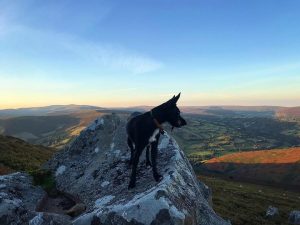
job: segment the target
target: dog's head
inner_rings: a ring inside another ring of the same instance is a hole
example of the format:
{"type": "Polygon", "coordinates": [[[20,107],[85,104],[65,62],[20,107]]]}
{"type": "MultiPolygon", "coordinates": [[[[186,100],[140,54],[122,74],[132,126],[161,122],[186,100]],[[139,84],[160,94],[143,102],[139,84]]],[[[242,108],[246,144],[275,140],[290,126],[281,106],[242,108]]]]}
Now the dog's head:
{"type": "Polygon", "coordinates": [[[178,108],[176,104],[180,97],[180,93],[176,96],[174,95],[170,100],[163,104],[163,105],[166,121],[170,123],[173,127],[181,127],[187,124],[185,120],[181,117],[179,108],[178,108]]]}

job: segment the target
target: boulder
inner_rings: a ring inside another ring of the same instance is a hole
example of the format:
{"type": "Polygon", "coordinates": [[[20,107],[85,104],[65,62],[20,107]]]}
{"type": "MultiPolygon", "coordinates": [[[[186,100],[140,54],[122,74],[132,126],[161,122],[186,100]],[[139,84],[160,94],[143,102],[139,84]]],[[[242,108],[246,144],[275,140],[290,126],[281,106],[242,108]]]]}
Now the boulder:
{"type": "Polygon", "coordinates": [[[61,224],[68,225],[71,221],[69,217],[62,215],[36,212],[36,207],[43,198],[45,197],[46,193],[41,187],[35,186],[32,183],[32,179],[29,175],[25,173],[18,172],[7,175],[0,176],[0,225],[22,225],[26,224],[35,225],[61,224]]]}
{"type": "Polygon", "coordinates": [[[131,169],[128,163],[130,155],[126,143],[125,125],[127,120],[125,116],[111,114],[99,118],[82,132],[71,145],[64,150],[57,153],[50,161],[45,164],[44,168],[52,170],[56,180],[58,190],[76,197],[86,206],[86,211],[73,219],[72,224],[77,225],[99,224],[104,225],[127,225],[131,224],[148,225],[204,225],[208,224],[217,225],[230,224],[215,213],[208,202],[211,197],[209,188],[198,180],[188,160],[174,139],[167,133],[160,138],[158,158],[158,170],[163,177],[160,182],[156,182],[152,176],[152,169],[146,167],[145,156],[141,156],[138,170],[136,188],[127,190],[131,169]]]}
{"type": "Polygon", "coordinates": [[[53,213],[41,212],[37,212],[35,216],[27,223],[30,225],[71,225],[71,222],[70,217],[59,214],[53,213]]]}
{"type": "Polygon", "coordinates": [[[294,224],[298,224],[296,225],[300,224],[300,211],[298,210],[295,210],[291,211],[291,212],[289,216],[289,223],[294,224]]]}
{"type": "Polygon", "coordinates": [[[29,220],[34,214],[35,206],[37,201],[43,197],[44,192],[41,188],[32,186],[32,181],[30,176],[24,173],[17,172],[12,174],[0,176],[0,224],[22,224],[29,220]]]}
{"type": "Polygon", "coordinates": [[[269,218],[274,218],[274,217],[279,215],[279,211],[278,208],[271,206],[269,206],[266,212],[266,217],[269,218]]]}

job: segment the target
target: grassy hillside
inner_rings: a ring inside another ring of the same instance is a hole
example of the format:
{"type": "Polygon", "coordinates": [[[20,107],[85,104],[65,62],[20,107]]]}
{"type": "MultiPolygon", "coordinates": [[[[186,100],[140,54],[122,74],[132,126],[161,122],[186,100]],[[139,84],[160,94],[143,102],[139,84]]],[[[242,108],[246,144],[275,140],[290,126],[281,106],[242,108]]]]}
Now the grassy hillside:
{"type": "Polygon", "coordinates": [[[14,170],[31,171],[38,169],[40,165],[49,159],[55,151],[54,149],[42,146],[38,146],[30,144],[20,139],[8,136],[4,136],[0,135],[0,174],[5,174],[14,170]]]}
{"type": "Polygon", "coordinates": [[[280,184],[284,186],[289,186],[300,187],[300,147],[294,148],[285,149],[253,151],[230,154],[218,158],[214,158],[204,162],[199,168],[201,168],[205,171],[212,172],[229,176],[235,179],[244,180],[250,180],[272,184],[280,184]]]}
{"type": "Polygon", "coordinates": [[[75,118],[68,115],[61,115],[59,116],[28,116],[12,118],[4,120],[1,121],[1,126],[5,127],[4,128],[4,133],[7,134],[16,134],[29,133],[33,136],[31,138],[38,137],[42,134],[61,129],[65,129],[72,126],[79,122],[79,120],[75,118]]]}
{"type": "Polygon", "coordinates": [[[287,191],[283,189],[267,187],[265,186],[246,183],[226,180],[215,177],[200,175],[197,177],[212,189],[213,205],[214,210],[223,218],[231,220],[232,225],[288,225],[288,216],[291,210],[300,210],[300,192],[295,192],[287,191]],[[265,216],[268,206],[273,206],[279,208],[279,217],[272,219],[267,219],[265,216]]]}

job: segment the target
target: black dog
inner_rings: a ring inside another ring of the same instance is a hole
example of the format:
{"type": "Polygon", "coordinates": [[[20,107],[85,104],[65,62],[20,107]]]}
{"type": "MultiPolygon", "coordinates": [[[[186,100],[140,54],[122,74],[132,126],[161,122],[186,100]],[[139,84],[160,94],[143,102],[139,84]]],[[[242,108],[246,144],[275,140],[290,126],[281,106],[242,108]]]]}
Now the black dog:
{"type": "Polygon", "coordinates": [[[168,101],[154,108],[150,111],[140,115],[137,115],[129,120],[127,124],[127,136],[128,134],[127,142],[129,147],[131,151],[131,156],[130,163],[132,166],[132,173],[130,178],[129,189],[135,187],[136,179],[136,171],[140,156],[145,147],[147,146],[147,164],[150,164],[149,155],[149,147],[151,144],[151,157],[153,173],[154,178],[157,182],[161,180],[162,176],[157,172],[156,164],[157,152],[157,147],[160,134],[163,134],[163,129],[161,125],[165,122],[169,123],[174,127],[180,127],[186,125],[186,121],[180,116],[180,111],[176,105],[177,102],[181,95],[179,94],[168,101]]]}

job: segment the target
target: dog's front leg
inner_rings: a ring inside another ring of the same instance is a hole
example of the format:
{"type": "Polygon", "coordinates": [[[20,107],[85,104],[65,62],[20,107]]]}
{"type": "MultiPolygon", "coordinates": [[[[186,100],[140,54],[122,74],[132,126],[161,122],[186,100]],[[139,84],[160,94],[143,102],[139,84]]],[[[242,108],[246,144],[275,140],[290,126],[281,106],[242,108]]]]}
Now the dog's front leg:
{"type": "Polygon", "coordinates": [[[129,184],[128,189],[134,188],[136,184],[136,176],[137,168],[139,160],[139,158],[143,149],[141,147],[137,146],[136,147],[134,153],[132,165],[132,171],[129,184]]]}
{"type": "Polygon", "coordinates": [[[162,177],[157,171],[157,164],[156,162],[158,150],[157,145],[158,147],[158,140],[156,141],[151,143],[151,158],[152,164],[153,176],[155,180],[155,181],[159,182],[162,178],[162,177]]]}
{"type": "Polygon", "coordinates": [[[150,145],[148,145],[146,149],[146,167],[151,166],[152,166],[150,159],[150,145]]]}
{"type": "Polygon", "coordinates": [[[130,149],[130,158],[129,165],[132,165],[133,163],[134,149],[133,143],[129,137],[128,136],[127,141],[128,146],[130,149]]]}

